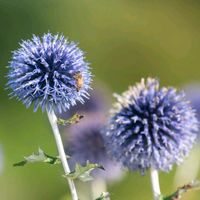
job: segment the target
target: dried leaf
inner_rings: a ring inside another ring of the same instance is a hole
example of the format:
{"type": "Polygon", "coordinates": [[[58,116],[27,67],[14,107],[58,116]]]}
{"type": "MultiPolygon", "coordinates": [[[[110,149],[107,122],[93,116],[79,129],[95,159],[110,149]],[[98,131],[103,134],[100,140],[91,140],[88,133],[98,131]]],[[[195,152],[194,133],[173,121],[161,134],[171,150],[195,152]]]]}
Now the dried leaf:
{"type": "Polygon", "coordinates": [[[193,181],[190,183],[178,188],[174,193],[168,196],[164,197],[163,196],[163,200],[180,200],[182,198],[182,194],[183,194],[193,189],[200,189],[200,181],[196,180],[197,181],[193,181]]]}
{"type": "Polygon", "coordinates": [[[82,115],[80,115],[76,113],[77,114],[75,114],[70,118],[65,120],[65,119],[58,118],[57,122],[59,125],[63,125],[63,126],[75,124],[79,122],[84,116],[82,115]]]}

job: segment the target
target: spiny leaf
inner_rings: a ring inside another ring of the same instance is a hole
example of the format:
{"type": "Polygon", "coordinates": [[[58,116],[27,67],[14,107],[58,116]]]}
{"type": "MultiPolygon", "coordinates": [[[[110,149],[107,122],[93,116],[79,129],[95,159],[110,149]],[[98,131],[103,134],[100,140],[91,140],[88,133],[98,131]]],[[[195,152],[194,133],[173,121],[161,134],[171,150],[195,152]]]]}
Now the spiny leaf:
{"type": "Polygon", "coordinates": [[[99,165],[100,164],[91,163],[87,162],[85,166],[83,166],[77,163],[75,167],[75,170],[69,173],[64,175],[64,177],[66,177],[72,179],[78,179],[84,182],[93,180],[93,176],[92,178],[91,173],[94,169],[100,169],[104,170],[103,166],[99,165]]]}
{"type": "Polygon", "coordinates": [[[58,118],[57,123],[60,125],[64,125],[62,126],[68,125],[75,124],[79,122],[84,116],[82,115],[80,115],[76,113],[77,114],[75,114],[70,118],[65,120],[65,119],[58,118]]]}
{"type": "Polygon", "coordinates": [[[29,156],[25,157],[24,156],[24,160],[16,163],[12,165],[15,166],[23,166],[29,163],[42,162],[48,163],[51,164],[59,164],[61,162],[58,156],[54,157],[55,156],[51,156],[47,154],[41,149],[39,148],[37,153],[34,153],[29,156]]]}
{"type": "Polygon", "coordinates": [[[103,192],[99,197],[94,200],[109,200],[110,198],[109,199],[110,195],[108,192],[103,192]]]}
{"type": "Polygon", "coordinates": [[[193,181],[190,183],[178,188],[174,193],[170,195],[163,198],[163,200],[180,200],[182,198],[182,194],[183,194],[193,189],[200,189],[200,181],[196,180],[197,181],[193,181]]]}
{"type": "Polygon", "coordinates": [[[27,160],[24,160],[13,164],[13,166],[25,166],[23,165],[27,164],[27,160]]]}

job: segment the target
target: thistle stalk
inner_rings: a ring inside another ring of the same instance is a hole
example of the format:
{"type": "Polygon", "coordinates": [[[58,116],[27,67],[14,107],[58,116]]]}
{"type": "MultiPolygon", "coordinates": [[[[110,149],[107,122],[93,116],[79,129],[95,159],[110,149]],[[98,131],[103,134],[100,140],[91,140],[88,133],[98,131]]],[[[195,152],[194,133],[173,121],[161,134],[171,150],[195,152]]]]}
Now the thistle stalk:
{"type": "Polygon", "coordinates": [[[150,170],[151,177],[151,181],[153,194],[154,200],[159,200],[160,195],[161,195],[159,182],[159,178],[158,171],[152,168],[150,170]]]}
{"type": "MultiPolygon", "coordinates": [[[[61,161],[65,174],[66,174],[70,173],[70,169],[67,161],[64,149],[61,137],[58,127],[57,122],[57,118],[54,112],[55,111],[48,111],[47,109],[47,112],[48,118],[52,128],[53,132],[57,147],[61,161]]],[[[74,182],[71,179],[67,178],[70,190],[72,197],[73,200],[78,200],[78,197],[74,182]]]]}

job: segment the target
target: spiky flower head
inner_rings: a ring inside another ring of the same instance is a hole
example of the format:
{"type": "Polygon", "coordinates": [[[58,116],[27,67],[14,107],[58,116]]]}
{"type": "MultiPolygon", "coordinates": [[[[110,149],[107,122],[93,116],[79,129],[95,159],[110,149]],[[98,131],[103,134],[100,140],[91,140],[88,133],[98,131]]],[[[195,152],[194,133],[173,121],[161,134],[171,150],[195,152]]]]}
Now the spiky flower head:
{"type": "Polygon", "coordinates": [[[108,181],[113,181],[120,178],[122,174],[121,167],[120,165],[110,159],[107,154],[105,147],[104,141],[101,132],[105,124],[105,117],[100,114],[96,113],[92,114],[91,113],[87,115],[87,118],[83,118],[78,124],[70,127],[67,131],[67,138],[68,140],[66,146],[66,150],[67,154],[71,156],[69,161],[73,169],[76,162],[85,165],[89,161],[93,163],[97,163],[101,165],[105,168],[105,171],[99,170],[94,171],[93,174],[96,178],[104,179],[108,181]]]}
{"type": "Polygon", "coordinates": [[[12,90],[11,96],[15,96],[20,100],[28,107],[33,103],[35,112],[40,106],[44,111],[45,109],[59,111],[59,112],[67,110],[71,105],[75,105],[77,101],[84,102],[83,97],[87,97],[87,91],[90,87],[91,77],[88,64],[85,60],[84,54],[77,46],[74,42],[70,42],[61,35],[52,35],[48,33],[40,37],[33,35],[33,39],[21,42],[19,49],[13,52],[12,60],[10,63],[8,77],[9,78],[8,85],[12,90]]]}
{"type": "Polygon", "coordinates": [[[132,87],[121,95],[115,95],[117,100],[111,112],[112,114],[105,135],[105,139],[107,143],[107,147],[110,155],[125,166],[132,170],[139,170],[142,174],[149,168],[165,171],[169,171],[174,163],[180,163],[189,152],[193,145],[197,136],[198,128],[198,123],[194,111],[185,99],[183,92],[178,92],[173,88],[159,88],[159,83],[157,79],[148,78],[146,82],[143,78],[141,82],[132,87]]]}

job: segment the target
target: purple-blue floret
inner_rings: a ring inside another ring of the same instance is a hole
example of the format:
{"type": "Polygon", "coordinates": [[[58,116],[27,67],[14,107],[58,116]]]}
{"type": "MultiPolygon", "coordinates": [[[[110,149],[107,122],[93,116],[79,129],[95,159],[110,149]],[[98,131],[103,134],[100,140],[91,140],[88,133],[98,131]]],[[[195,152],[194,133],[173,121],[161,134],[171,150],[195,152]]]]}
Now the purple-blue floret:
{"type": "Polygon", "coordinates": [[[169,171],[175,163],[180,164],[183,160],[185,156],[187,156],[194,143],[197,136],[199,125],[194,111],[191,107],[188,101],[185,100],[185,96],[183,92],[177,92],[175,88],[159,88],[159,81],[155,79],[149,78],[145,81],[143,78],[141,82],[132,87],[121,95],[116,95],[117,101],[114,105],[111,111],[111,116],[104,134],[108,152],[113,158],[121,163],[126,167],[133,171],[137,170],[144,174],[147,169],[152,168],[163,171],[169,171]]]}
{"type": "Polygon", "coordinates": [[[11,97],[16,97],[28,107],[34,104],[34,108],[35,112],[40,106],[44,112],[44,110],[53,110],[61,112],[65,111],[75,104],[78,101],[84,103],[84,98],[88,98],[88,90],[90,87],[91,77],[89,65],[85,60],[84,54],[77,46],[74,42],[70,42],[62,35],[52,35],[48,33],[40,37],[33,35],[33,39],[21,42],[19,49],[13,52],[12,61],[10,62],[8,76],[8,85],[12,90],[11,97]],[[77,79],[78,75],[80,80],[77,79]]]}

